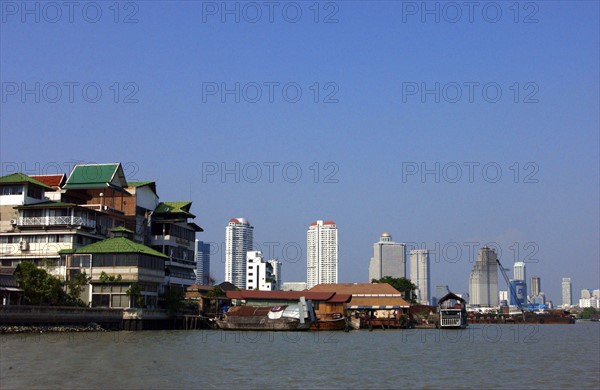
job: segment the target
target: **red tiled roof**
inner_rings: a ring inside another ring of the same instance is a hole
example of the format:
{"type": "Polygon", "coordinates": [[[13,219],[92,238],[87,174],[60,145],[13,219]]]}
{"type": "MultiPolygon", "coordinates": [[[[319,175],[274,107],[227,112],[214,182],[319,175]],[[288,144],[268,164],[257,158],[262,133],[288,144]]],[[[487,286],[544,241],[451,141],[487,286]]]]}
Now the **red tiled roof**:
{"type": "Polygon", "coordinates": [[[337,224],[335,222],[330,220],[331,221],[326,221],[322,224],[327,225],[333,225],[337,224]]]}
{"type": "Polygon", "coordinates": [[[317,222],[313,222],[309,225],[312,226],[316,226],[317,224],[317,222]]]}
{"type": "Polygon", "coordinates": [[[320,284],[310,289],[309,292],[334,292],[338,294],[385,294],[383,295],[392,294],[399,294],[401,293],[389,284],[385,283],[341,283],[339,284],[320,284]]]}
{"type": "Polygon", "coordinates": [[[59,188],[64,184],[66,178],[66,174],[55,174],[51,175],[31,175],[30,177],[52,187],[59,188]]]}
{"type": "Polygon", "coordinates": [[[234,218],[233,218],[229,220],[229,222],[234,223],[239,223],[238,219],[234,218]]]}
{"type": "Polygon", "coordinates": [[[271,291],[249,290],[243,290],[239,291],[227,291],[226,294],[228,299],[243,299],[283,301],[298,301],[302,297],[308,300],[334,302],[346,302],[352,297],[348,294],[341,294],[338,297],[335,292],[322,292],[300,291],[271,291]]]}

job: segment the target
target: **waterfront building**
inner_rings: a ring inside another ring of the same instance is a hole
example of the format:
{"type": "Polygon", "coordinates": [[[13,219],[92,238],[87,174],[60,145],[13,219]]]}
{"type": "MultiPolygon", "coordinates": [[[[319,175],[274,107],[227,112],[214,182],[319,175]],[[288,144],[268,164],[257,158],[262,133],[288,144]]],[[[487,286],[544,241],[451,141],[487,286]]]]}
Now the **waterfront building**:
{"type": "Polygon", "coordinates": [[[210,273],[210,251],[211,247],[210,244],[196,239],[195,253],[196,265],[196,283],[200,285],[208,286],[212,284],[210,273]]]}
{"type": "Polygon", "coordinates": [[[498,284],[498,266],[496,261],[497,257],[496,251],[488,247],[482,247],[479,252],[477,260],[473,266],[469,280],[469,286],[470,304],[475,306],[492,307],[499,305],[498,284]]]}
{"type": "Polygon", "coordinates": [[[562,278],[562,302],[563,308],[567,308],[571,306],[572,304],[572,293],[571,278],[562,278]]]}
{"type": "Polygon", "coordinates": [[[259,251],[248,251],[246,259],[246,290],[252,290],[271,291],[276,289],[276,284],[274,276],[273,265],[271,262],[267,262],[263,260],[262,253],[259,251]]]}
{"type": "Polygon", "coordinates": [[[587,299],[581,298],[583,299],[579,299],[579,307],[582,308],[586,308],[590,307],[598,309],[600,309],[600,300],[596,298],[585,298],[587,299]]]}
{"type": "Polygon", "coordinates": [[[430,281],[429,258],[429,251],[425,249],[410,250],[410,279],[416,286],[417,302],[424,305],[430,305],[430,281]]]}
{"type": "Polygon", "coordinates": [[[531,291],[531,296],[536,296],[540,295],[541,289],[541,279],[540,277],[532,276],[531,279],[531,287],[530,285],[531,291]]]}
{"type": "Polygon", "coordinates": [[[338,282],[338,230],[335,221],[325,221],[320,220],[311,223],[307,232],[307,288],[311,288],[319,284],[333,284],[338,282]]]}
{"type": "Polygon", "coordinates": [[[591,295],[590,290],[586,289],[582,289],[584,290],[581,290],[581,294],[580,298],[583,299],[590,299],[591,297],[591,295]]]}
{"type": "Polygon", "coordinates": [[[282,262],[281,262],[276,259],[271,259],[267,261],[272,267],[272,280],[273,278],[272,286],[271,290],[279,290],[281,289],[282,279],[282,262]]]}
{"type": "Polygon", "coordinates": [[[252,251],[253,241],[253,227],[247,219],[243,218],[231,218],[226,228],[225,253],[225,281],[233,284],[241,289],[246,289],[246,260],[247,252],[252,251]]]}
{"type": "Polygon", "coordinates": [[[307,283],[305,282],[285,282],[281,283],[281,290],[286,291],[303,291],[307,289],[307,283]]]}
{"type": "Polygon", "coordinates": [[[406,277],[406,255],[405,244],[393,242],[391,235],[387,232],[383,232],[378,242],[373,244],[373,256],[370,261],[369,268],[369,281],[378,280],[386,276],[389,276],[395,278],[401,278],[406,277]]]}

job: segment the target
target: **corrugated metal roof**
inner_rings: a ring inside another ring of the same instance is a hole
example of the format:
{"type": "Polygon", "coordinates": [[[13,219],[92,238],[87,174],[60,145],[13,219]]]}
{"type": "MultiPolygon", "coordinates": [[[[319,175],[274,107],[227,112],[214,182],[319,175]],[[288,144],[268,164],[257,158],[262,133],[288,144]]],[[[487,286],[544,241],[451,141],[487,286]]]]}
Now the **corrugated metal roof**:
{"type": "MultiPolygon", "coordinates": [[[[249,290],[242,290],[240,291],[226,291],[227,298],[232,299],[255,300],[289,301],[298,301],[302,297],[308,300],[319,301],[329,301],[336,296],[335,292],[321,292],[299,291],[271,291],[249,290]]],[[[349,298],[342,295],[339,299],[349,298]]],[[[338,301],[331,301],[334,302],[346,302],[346,300],[338,301]]]]}

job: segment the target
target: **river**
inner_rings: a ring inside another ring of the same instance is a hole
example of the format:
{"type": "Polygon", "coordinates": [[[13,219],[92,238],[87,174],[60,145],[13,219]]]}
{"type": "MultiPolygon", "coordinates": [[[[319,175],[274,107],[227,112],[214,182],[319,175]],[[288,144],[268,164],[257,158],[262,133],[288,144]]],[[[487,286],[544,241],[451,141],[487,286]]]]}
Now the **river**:
{"type": "Polygon", "coordinates": [[[237,389],[256,388],[452,388],[478,389],[499,388],[547,388],[600,389],[600,323],[582,322],[574,325],[474,325],[464,330],[388,330],[340,332],[228,332],[213,330],[17,334],[1,335],[0,358],[0,389],[46,388],[125,388],[130,389],[163,388],[233,388],[237,389]]]}

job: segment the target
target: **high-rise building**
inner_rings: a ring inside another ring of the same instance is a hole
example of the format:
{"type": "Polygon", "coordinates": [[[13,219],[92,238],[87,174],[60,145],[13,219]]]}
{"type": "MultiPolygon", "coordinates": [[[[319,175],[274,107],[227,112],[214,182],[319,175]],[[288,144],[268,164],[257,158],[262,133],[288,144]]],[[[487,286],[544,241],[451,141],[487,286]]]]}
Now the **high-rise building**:
{"type": "Polygon", "coordinates": [[[225,281],[233,284],[240,289],[246,289],[246,260],[247,252],[252,250],[253,240],[253,226],[251,226],[249,221],[243,218],[232,218],[229,222],[226,228],[225,255],[225,281]]]}
{"type": "Polygon", "coordinates": [[[410,250],[410,279],[417,287],[417,302],[424,305],[429,305],[430,295],[430,281],[429,258],[429,251],[425,249],[410,250]]]}
{"type": "Polygon", "coordinates": [[[202,285],[211,285],[210,272],[210,244],[196,239],[196,249],[195,253],[196,265],[196,283],[202,285]]]}
{"type": "Polygon", "coordinates": [[[513,274],[513,279],[516,280],[522,281],[526,281],[526,274],[525,263],[520,261],[514,263],[513,274]]]}
{"type": "Polygon", "coordinates": [[[500,290],[502,291],[499,291],[499,296],[500,306],[508,306],[509,300],[509,295],[508,291],[504,290],[500,290]]]}
{"type": "Polygon", "coordinates": [[[374,279],[378,280],[386,276],[397,278],[406,277],[406,264],[405,245],[400,243],[393,242],[391,236],[388,232],[384,232],[381,236],[379,242],[374,243],[373,247],[374,253],[369,265],[369,282],[374,279]]]}
{"type": "Polygon", "coordinates": [[[581,294],[580,298],[583,299],[590,299],[591,297],[590,290],[586,289],[582,289],[584,290],[581,290],[581,294]]]}
{"type": "Polygon", "coordinates": [[[482,306],[499,306],[498,283],[498,266],[496,261],[497,255],[493,249],[486,247],[482,247],[479,252],[477,259],[470,274],[469,283],[470,304],[482,306]]]}
{"type": "Polygon", "coordinates": [[[524,306],[527,302],[527,290],[526,283],[522,280],[510,280],[511,287],[510,300],[509,298],[510,305],[514,306],[519,304],[524,306]]]}
{"type": "Polygon", "coordinates": [[[272,259],[267,261],[272,267],[272,276],[273,280],[272,285],[272,290],[279,290],[281,289],[282,281],[282,275],[281,271],[282,263],[276,259],[272,259]]]}
{"type": "Polygon", "coordinates": [[[531,276],[531,297],[540,295],[541,289],[541,281],[540,277],[531,276]]]}
{"type": "Polygon", "coordinates": [[[572,293],[571,278],[562,278],[562,302],[563,308],[570,307],[572,304],[572,293]]]}
{"type": "Polygon", "coordinates": [[[319,220],[311,223],[307,232],[307,288],[309,289],[319,284],[336,284],[338,281],[338,232],[336,222],[319,220]]]}

